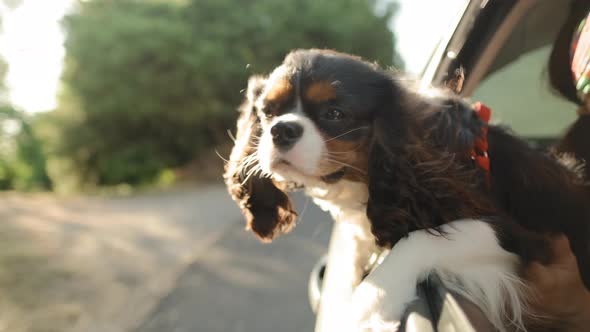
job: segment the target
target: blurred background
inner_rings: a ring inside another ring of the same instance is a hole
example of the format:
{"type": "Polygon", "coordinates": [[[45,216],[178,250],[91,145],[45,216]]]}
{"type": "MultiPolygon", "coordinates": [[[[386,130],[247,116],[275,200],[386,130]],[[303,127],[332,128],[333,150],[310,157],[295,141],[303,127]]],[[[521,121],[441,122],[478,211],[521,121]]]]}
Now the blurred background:
{"type": "MultiPolygon", "coordinates": [[[[249,75],[270,72],[291,48],[331,48],[360,55],[369,60],[419,76],[449,24],[468,1],[387,0],[0,0],[0,226],[0,331],[310,331],[315,320],[307,301],[307,278],[315,262],[326,252],[332,220],[303,197],[295,196],[300,216],[298,229],[273,244],[263,245],[245,231],[241,215],[222,185],[223,159],[229,153],[237,112],[249,75]]],[[[514,73],[517,78],[535,68],[535,75],[541,72],[548,50],[514,73]]],[[[510,87],[492,80],[479,94],[484,97],[510,87]]],[[[550,130],[561,130],[569,120],[547,121],[550,130]]],[[[522,131],[540,129],[535,125],[522,131]]]]}

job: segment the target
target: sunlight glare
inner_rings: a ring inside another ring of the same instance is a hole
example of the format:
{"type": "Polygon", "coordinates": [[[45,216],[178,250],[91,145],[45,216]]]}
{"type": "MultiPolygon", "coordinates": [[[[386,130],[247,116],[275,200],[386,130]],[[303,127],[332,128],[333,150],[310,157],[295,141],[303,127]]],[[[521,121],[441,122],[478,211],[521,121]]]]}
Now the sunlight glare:
{"type": "Polygon", "coordinates": [[[4,8],[2,37],[0,41],[0,48],[2,55],[9,64],[9,69],[6,80],[11,101],[17,106],[29,112],[49,111],[56,107],[56,96],[59,78],[61,73],[64,51],[63,46],[63,34],[59,22],[72,3],[72,0],[24,0],[22,5],[12,11],[4,8]]]}

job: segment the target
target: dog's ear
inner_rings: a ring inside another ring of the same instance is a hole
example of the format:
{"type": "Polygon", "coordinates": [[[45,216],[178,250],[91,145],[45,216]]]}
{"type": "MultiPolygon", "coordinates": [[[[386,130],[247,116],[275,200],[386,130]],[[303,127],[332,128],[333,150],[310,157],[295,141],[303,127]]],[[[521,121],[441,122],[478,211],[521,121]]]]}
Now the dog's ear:
{"type": "Polygon", "coordinates": [[[445,103],[434,103],[424,97],[409,91],[393,77],[389,82],[382,101],[373,118],[373,134],[368,161],[368,185],[369,197],[367,207],[367,215],[371,223],[373,233],[379,245],[390,247],[410,232],[419,229],[435,229],[439,226],[460,216],[472,216],[484,207],[475,194],[473,171],[462,167],[455,152],[467,137],[457,134],[462,121],[463,111],[449,118],[441,116],[446,109],[445,103]],[[434,130],[432,121],[450,122],[458,127],[442,131],[434,130]],[[444,143],[436,142],[437,138],[450,140],[444,143]]]}
{"type": "Polygon", "coordinates": [[[249,79],[246,99],[240,107],[240,115],[237,122],[237,132],[234,146],[228,163],[225,168],[224,178],[229,191],[232,197],[239,205],[247,221],[247,229],[251,229],[262,241],[269,242],[277,235],[288,232],[294,225],[297,215],[287,194],[277,187],[271,178],[262,176],[259,168],[256,150],[258,144],[257,140],[261,135],[260,121],[256,113],[255,102],[264,89],[265,79],[259,76],[254,76],[249,79]]]}
{"type": "Polygon", "coordinates": [[[367,215],[371,223],[372,232],[376,239],[378,245],[388,247],[392,246],[411,231],[411,225],[415,223],[414,211],[409,211],[412,207],[412,202],[407,199],[413,194],[408,184],[414,181],[406,176],[414,177],[412,173],[402,174],[407,169],[405,157],[405,145],[408,140],[409,131],[404,122],[409,121],[401,110],[403,107],[402,92],[393,80],[383,80],[381,89],[384,93],[373,118],[373,135],[369,152],[367,176],[369,196],[367,206],[367,215]]]}

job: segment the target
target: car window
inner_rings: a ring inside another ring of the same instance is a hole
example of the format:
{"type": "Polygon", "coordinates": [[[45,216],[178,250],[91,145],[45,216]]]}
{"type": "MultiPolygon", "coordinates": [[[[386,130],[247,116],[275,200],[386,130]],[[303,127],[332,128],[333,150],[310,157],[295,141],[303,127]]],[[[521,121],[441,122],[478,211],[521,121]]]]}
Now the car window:
{"type": "Polygon", "coordinates": [[[441,1],[419,0],[398,0],[399,9],[395,17],[392,21],[392,28],[395,33],[397,50],[403,62],[405,72],[414,75],[420,75],[429,61],[436,48],[446,35],[452,32],[450,29],[454,28],[469,2],[468,0],[449,0],[441,1]]]}
{"type": "Polygon", "coordinates": [[[522,55],[514,61],[488,76],[479,86],[474,93],[472,98],[489,106],[493,111],[493,118],[511,127],[516,133],[525,137],[543,138],[558,137],[562,135],[569,124],[575,120],[576,114],[576,106],[566,101],[556,93],[552,92],[548,82],[547,65],[552,45],[548,45],[522,55]]]}

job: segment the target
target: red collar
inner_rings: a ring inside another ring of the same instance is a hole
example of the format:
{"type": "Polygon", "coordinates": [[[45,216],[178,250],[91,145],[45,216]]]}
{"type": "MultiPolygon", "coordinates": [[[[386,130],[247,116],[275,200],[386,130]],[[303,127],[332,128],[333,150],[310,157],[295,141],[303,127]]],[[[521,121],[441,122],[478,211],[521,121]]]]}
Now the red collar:
{"type": "Polygon", "coordinates": [[[488,125],[491,115],[491,109],[484,105],[478,102],[473,105],[474,110],[480,119],[484,124],[481,130],[481,136],[475,139],[473,148],[471,151],[471,158],[477,166],[478,166],[486,172],[486,181],[489,186],[490,182],[490,162],[488,154],[488,125]]]}

